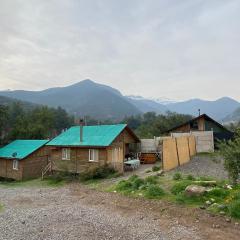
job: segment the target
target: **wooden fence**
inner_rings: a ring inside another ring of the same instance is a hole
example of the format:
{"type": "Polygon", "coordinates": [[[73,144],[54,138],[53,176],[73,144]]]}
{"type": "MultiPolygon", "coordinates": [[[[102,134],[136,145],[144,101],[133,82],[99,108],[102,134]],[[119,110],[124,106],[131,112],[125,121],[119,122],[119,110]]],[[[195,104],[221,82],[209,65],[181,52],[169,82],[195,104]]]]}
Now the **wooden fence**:
{"type": "Polygon", "coordinates": [[[173,169],[190,161],[192,156],[196,155],[196,141],[194,136],[193,136],[188,137],[170,138],[163,140],[163,169],[167,171],[173,169]]]}

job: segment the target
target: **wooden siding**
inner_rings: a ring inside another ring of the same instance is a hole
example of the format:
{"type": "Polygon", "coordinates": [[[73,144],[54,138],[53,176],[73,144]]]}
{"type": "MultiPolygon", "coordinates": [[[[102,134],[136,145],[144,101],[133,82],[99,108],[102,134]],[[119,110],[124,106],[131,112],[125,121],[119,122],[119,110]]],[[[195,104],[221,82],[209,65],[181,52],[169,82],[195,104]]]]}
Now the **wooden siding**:
{"type": "Polygon", "coordinates": [[[118,172],[123,172],[124,158],[125,154],[125,150],[126,144],[135,143],[136,141],[134,137],[125,129],[112,143],[109,147],[104,148],[96,147],[69,147],[71,150],[70,156],[71,154],[70,160],[62,160],[62,149],[67,147],[52,147],[51,150],[50,158],[54,163],[53,170],[60,171],[65,171],[79,173],[83,172],[91,168],[95,168],[107,164],[115,168],[118,172]],[[99,149],[99,161],[95,162],[89,161],[89,149],[99,149]],[[117,151],[117,159],[113,159],[114,151],[117,151]]]}
{"type": "Polygon", "coordinates": [[[99,153],[99,160],[95,162],[89,161],[89,148],[70,147],[70,160],[62,160],[62,149],[66,147],[58,147],[54,149],[52,149],[50,159],[54,162],[53,169],[53,170],[58,171],[66,171],[76,173],[80,173],[85,171],[91,168],[93,168],[106,164],[107,160],[107,152],[105,148],[90,148],[93,149],[98,149],[99,153]]]}
{"type": "Polygon", "coordinates": [[[47,162],[47,149],[46,147],[42,147],[42,148],[38,150],[24,159],[20,160],[18,160],[19,162],[19,169],[14,171],[13,166],[13,159],[9,159],[1,158],[0,161],[0,177],[11,179],[20,180],[24,180],[33,178],[37,178],[41,176],[41,173],[44,166],[46,166],[47,162]]]}

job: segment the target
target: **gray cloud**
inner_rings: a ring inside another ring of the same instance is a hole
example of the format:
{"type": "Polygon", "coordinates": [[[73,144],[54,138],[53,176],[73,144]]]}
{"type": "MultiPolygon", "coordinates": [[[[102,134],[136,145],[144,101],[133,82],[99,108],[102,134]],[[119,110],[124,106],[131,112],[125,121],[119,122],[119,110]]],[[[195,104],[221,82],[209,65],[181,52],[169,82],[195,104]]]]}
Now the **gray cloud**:
{"type": "Polygon", "coordinates": [[[147,0],[123,0],[119,1],[107,0],[91,0],[87,1],[71,0],[17,0],[13,1],[1,0],[0,8],[0,89],[29,89],[34,90],[57,86],[62,86],[90,78],[104,84],[110,85],[119,89],[125,94],[133,94],[146,96],[159,97],[163,96],[176,99],[182,99],[199,97],[208,99],[212,99],[223,96],[230,96],[240,100],[239,92],[240,60],[239,62],[240,49],[239,45],[240,39],[240,2],[236,0],[214,0],[210,1],[198,0],[171,1],[147,0]]]}

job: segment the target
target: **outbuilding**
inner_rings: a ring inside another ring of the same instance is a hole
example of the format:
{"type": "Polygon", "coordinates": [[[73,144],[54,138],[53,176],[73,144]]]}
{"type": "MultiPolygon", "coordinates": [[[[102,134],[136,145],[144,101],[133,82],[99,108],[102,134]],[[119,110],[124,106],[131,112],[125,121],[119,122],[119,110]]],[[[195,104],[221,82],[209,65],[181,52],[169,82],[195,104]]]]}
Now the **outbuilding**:
{"type": "Polygon", "coordinates": [[[48,154],[47,149],[44,145],[50,140],[16,140],[1,148],[0,149],[0,177],[8,179],[23,180],[35,178],[40,177],[42,173],[43,168],[48,164],[48,154]]]}

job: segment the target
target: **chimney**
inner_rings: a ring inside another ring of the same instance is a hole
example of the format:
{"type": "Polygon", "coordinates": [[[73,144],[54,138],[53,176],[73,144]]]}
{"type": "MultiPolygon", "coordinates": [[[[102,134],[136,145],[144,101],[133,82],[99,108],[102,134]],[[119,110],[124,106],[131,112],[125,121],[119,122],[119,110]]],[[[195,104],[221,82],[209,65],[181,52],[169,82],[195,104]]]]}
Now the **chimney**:
{"type": "Polygon", "coordinates": [[[84,120],[82,119],[79,120],[80,130],[80,142],[83,142],[83,132],[84,120]]]}

